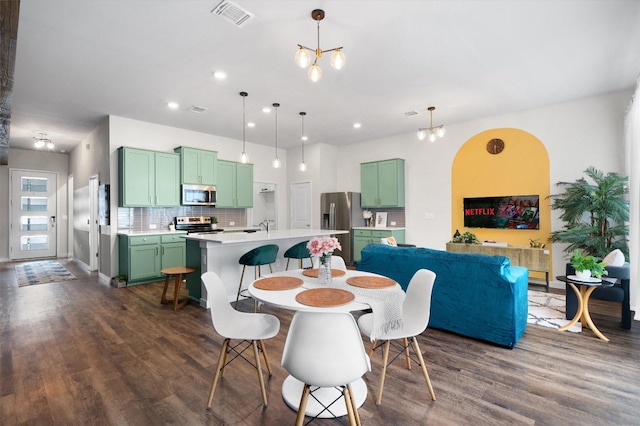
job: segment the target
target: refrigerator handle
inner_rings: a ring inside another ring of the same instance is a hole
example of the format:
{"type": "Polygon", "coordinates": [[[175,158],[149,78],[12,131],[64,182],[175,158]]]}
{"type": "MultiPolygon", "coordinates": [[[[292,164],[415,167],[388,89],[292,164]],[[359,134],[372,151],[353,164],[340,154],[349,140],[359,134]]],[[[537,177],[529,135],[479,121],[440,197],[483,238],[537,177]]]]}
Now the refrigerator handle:
{"type": "Polygon", "coordinates": [[[337,229],[334,227],[336,226],[335,221],[336,223],[335,212],[335,203],[330,203],[330,208],[329,215],[330,213],[329,224],[329,229],[333,230],[337,229]]]}

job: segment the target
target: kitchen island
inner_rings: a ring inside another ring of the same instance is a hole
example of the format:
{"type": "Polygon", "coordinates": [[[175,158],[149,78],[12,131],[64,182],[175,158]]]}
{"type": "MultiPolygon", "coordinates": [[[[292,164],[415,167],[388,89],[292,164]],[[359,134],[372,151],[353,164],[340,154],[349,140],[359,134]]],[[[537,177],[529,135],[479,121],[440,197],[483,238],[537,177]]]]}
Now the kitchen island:
{"type": "MultiPolygon", "coordinates": [[[[286,260],[283,255],[286,250],[295,244],[319,236],[326,236],[350,233],[346,230],[296,229],[292,230],[280,230],[252,232],[206,234],[190,234],[184,237],[187,241],[187,266],[198,268],[197,272],[187,275],[187,286],[189,290],[189,297],[199,302],[202,307],[209,308],[206,291],[202,285],[200,278],[201,274],[208,271],[214,271],[219,275],[225,286],[229,300],[234,302],[240,280],[242,268],[238,261],[242,255],[253,248],[268,244],[275,244],[279,246],[278,255],[276,261],[272,266],[274,272],[285,270],[286,260]]],[[[254,279],[253,267],[247,267],[243,281],[243,289],[247,287],[254,279]]],[[[268,266],[262,266],[263,275],[269,273],[268,266]]]]}

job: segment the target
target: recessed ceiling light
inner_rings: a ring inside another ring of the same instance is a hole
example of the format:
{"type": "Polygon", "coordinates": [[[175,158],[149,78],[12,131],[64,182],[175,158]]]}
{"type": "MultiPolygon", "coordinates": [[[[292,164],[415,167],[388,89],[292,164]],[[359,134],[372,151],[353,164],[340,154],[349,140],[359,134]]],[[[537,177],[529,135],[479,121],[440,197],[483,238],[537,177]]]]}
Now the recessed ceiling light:
{"type": "Polygon", "coordinates": [[[171,109],[177,109],[179,106],[180,105],[176,102],[171,101],[167,103],[167,107],[171,109]]]}
{"type": "Polygon", "coordinates": [[[248,122],[247,124],[247,128],[248,127],[252,128],[255,127],[255,123],[253,122],[248,122]]]}
{"type": "Polygon", "coordinates": [[[301,139],[303,141],[307,141],[308,139],[308,137],[306,136],[302,136],[301,139]]]}
{"type": "Polygon", "coordinates": [[[222,71],[215,71],[211,73],[215,78],[221,80],[226,78],[227,76],[226,72],[222,71]]]}
{"type": "Polygon", "coordinates": [[[361,128],[361,123],[357,122],[353,124],[353,127],[357,129],[361,128]]]}
{"type": "Polygon", "coordinates": [[[271,108],[267,107],[264,107],[262,110],[263,113],[269,113],[271,112],[271,108]]]}

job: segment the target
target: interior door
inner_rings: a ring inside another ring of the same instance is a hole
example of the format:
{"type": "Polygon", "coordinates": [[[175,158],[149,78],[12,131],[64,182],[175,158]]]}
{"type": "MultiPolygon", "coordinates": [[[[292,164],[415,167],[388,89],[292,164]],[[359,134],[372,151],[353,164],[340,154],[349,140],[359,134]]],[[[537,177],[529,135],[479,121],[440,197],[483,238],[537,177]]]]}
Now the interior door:
{"type": "Polygon", "coordinates": [[[57,253],[56,249],[57,225],[57,174],[50,172],[32,171],[12,169],[10,174],[11,178],[10,200],[11,204],[10,213],[10,258],[17,260],[47,257],[55,257],[57,253]]]}
{"type": "Polygon", "coordinates": [[[309,229],[311,226],[311,182],[303,182],[301,183],[293,183],[291,186],[291,229],[309,229]]]}

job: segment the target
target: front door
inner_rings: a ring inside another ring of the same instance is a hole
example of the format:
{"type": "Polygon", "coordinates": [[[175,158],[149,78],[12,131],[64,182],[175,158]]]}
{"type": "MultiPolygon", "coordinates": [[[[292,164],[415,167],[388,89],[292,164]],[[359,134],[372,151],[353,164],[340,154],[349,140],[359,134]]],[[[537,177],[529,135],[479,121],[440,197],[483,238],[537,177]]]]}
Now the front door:
{"type": "Polygon", "coordinates": [[[12,169],[10,175],[11,179],[10,198],[11,202],[10,215],[10,258],[18,260],[56,256],[57,210],[57,174],[50,172],[32,171],[12,169]]]}

